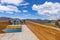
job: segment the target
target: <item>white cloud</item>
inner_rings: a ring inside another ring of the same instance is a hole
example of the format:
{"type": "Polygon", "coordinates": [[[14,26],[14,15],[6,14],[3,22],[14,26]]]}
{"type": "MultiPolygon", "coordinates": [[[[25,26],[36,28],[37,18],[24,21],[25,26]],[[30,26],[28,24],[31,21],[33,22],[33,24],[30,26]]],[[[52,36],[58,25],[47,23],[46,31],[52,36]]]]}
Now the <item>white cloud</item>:
{"type": "MultiPolygon", "coordinates": [[[[17,6],[25,6],[25,5],[29,5],[29,3],[25,2],[24,0],[0,0],[0,11],[2,13],[6,12],[6,13],[12,14],[12,13],[22,12],[17,8],[17,6]],[[2,4],[7,4],[6,6],[2,4]],[[10,4],[13,4],[13,5],[10,4]],[[24,3],[25,2],[25,3],[24,3]],[[14,6],[13,5],[14,5],[14,6]]],[[[27,12],[27,10],[24,10],[23,12],[27,12]]]]}
{"type": "MultiPolygon", "coordinates": [[[[16,7],[18,6],[22,6],[29,5],[29,3],[28,3],[23,0],[0,0],[0,13],[7,13],[11,14],[19,12],[22,12],[16,7]],[[3,4],[8,4],[6,6],[3,4]],[[14,5],[11,5],[12,4],[14,5]]],[[[27,10],[23,10],[23,12],[27,12],[27,10]]]]}
{"type": "Polygon", "coordinates": [[[31,14],[23,14],[23,15],[29,17],[27,16],[31,16],[31,14]]]}
{"type": "Polygon", "coordinates": [[[1,4],[5,4],[4,3],[16,5],[18,6],[19,4],[23,2],[23,0],[1,0],[1,4]]]}
{"type": "Polygon", "coordinates": [[[23,12],[28,12],[28,10],[23,10],[23,12]]]}
{"type": "Polygon", "coordinates": [[[0,4],[0,10],[5,11],[13,11],[18,12],[19,10],[14,6],[1,6],[0,4]]]}
{"type": "MultiPolygon", "coordinates": [[[[48,2],[43,3],[45,4],[38,5],[34,4],[32,7],[32,10],[34,10],[38,12],[38,14],[43,15],[49,16],[52,20],[54,18],[57,19],[57,16],[54,15],[59,15],[60,14],[60,3],[56,3],[48,2]],[[51,16],[52,16],[52,17],[51,18],[51,16]]],[[[60,17],[60,16],[59,16],[59,17],[60,17]]]]}
{"type": "Polygon", "coordinates": [[[0,5],[0,12],[4,12],[5,10],[5,12],[10,13],[15,12],[16,13],[21,11],[19,10],[18,9],[18,8],[14,6],[11,5],[5,6],[0,5]]]}

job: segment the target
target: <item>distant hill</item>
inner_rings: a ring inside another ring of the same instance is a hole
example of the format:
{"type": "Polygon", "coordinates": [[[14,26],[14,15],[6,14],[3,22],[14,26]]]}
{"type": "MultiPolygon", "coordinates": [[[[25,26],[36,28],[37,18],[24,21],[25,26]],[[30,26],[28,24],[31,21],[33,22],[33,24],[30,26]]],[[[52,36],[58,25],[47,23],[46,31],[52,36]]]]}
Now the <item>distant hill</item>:
{"type": "MultiPolygon", "coordinates": [[[[35,19],[26,19],[26,21],[29,21],[41,24],[52,26],[57,26],[55,25],[57,21],[59,24],[60,25],[60,20],[47,20],[35,19]]],[[[59,27],[60,27],[60,26],[59,26],[59,27]]]]}
{"type": "Polygon", "coordinates": [[[12,18],[4,17],[0,17],[0,22],[4,21],[8,21],[13,19],[12,18]]]}
{"type": "Polygon", "coordinates": [[[14,18],[4,17],[0,17],[0,22],[7,22],[12,21],[17,19],[18,20],[22,23],[20,24],[23,24],[23,20],[18,18],[14,18]]]}
{"type": "Polygon", "coordinates": [[[47,20],[35,19],[27,19],[25,20],[34,22],[39,23],[50,23],[51,21],[52,20],[47,20]]]}

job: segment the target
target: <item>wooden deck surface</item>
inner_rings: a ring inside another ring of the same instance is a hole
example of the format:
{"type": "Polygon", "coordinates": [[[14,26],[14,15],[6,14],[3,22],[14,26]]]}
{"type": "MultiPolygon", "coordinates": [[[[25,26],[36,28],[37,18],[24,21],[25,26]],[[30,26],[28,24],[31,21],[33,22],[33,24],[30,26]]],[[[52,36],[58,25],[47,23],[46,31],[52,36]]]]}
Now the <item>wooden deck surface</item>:
{"type": "MultiPolygon", "coordinates": [[[[25,25],[24,26],[22,26],[22,32],[18,32],[18,33],[6,33],[6,34],[0,34],[0,40],[60,40],[60,29],[59,28],[51,27],[51,26],[42,25],[42,24],[34,23],[34,22],[25,21],[25,25]],[[31,32],[31,31],[33,31],[31,32]],[[32,33],[32,32],[34,32],[32,33]],[[30,30],[29,29],[30,29],[30,30]]],[[[7,25],[6,25],[7,26],[7,25]]]]}
{"type": "Polygon", "coordinates": [[[8,28],[22,28],[22,26],[20,25],[10,25],[9,22],[0,22],[0,34],[5,33],[1,30],[8,28]]]}
{"type": "Polygon", "coordinates": [[[20,25],[7,25],[6,28],[22,28],[22,26],[20,25]]]}
{"type": "Polygon", "coordinates": [[[0,34],[0,40],[39,40],[33,33],[33,31],[32,33],[30,29],[29,31],[29,29],[26,25],[22,25],[22,32],[12,33],[8,33],[0,34]]]}
{"type": "Polygon", "coordinates": [[[53,27],[49,26],[43,25],[37,23],[26,21],[25,22],[25,23],[30,30],[40,39],[38,40],[60,40],[60,29],[58,28],[53,27]]]}

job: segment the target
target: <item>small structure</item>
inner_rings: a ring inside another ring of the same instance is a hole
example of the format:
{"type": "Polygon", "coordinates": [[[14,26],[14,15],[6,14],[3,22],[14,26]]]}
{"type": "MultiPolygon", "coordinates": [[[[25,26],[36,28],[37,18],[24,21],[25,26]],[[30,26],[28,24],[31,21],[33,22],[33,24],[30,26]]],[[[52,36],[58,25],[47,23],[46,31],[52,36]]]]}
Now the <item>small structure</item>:
{"type": "Polygon", "coordinates": [[[10,20],[9,21],[9,25],[7,25],[5,29],[1,30],[5,33],[10,33],[17,32],[21,32],[22,30],[22,26],[20,25],[21,23],[20,19],[12,19],[10,20]]]}
{"type": "Polygon", "coordinates": [[[9,20],[10,25],[20,25],[21,23],[20,19],[12,19],[14,20],[9,20]]]}

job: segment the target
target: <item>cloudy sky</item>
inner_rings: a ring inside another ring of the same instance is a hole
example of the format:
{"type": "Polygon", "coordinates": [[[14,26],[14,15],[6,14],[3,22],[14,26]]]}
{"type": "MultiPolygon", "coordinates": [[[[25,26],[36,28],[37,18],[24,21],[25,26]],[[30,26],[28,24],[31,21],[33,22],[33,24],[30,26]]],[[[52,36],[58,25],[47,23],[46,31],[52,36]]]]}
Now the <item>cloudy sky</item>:
{"type": "Polygon", "coordinates": [[[52,20],[56,19],[54,20],[60,19],[60,0],[0,0],[0,17],[9,17],[14,18],[27,19],[46,19],[51,20],[54,19],[52,20]]]}

